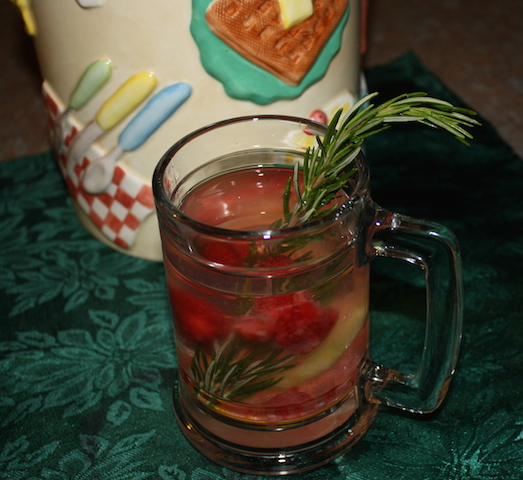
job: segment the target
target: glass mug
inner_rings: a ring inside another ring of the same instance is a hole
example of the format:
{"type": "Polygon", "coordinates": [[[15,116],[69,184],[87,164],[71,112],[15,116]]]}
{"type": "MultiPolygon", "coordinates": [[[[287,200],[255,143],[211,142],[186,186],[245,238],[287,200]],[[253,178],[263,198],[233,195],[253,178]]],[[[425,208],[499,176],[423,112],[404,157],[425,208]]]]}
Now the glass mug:
{"type": "Polygon", "coordinates": [[[442,226],[387,211],[372,202],[369,192],[369,168],[362,153],[355,159],[356,172],[344,190],[339,192],[336,209],[325,217],[280,230],[277,223],[283,214],[283,195],[295,162],[303,158],[305,147],[324,134],[326,127],[305,119],[275,116],[233,118],[201,129],[180,140],[163,156],[153,175],[153,188],[162,241],[166,277],[172,310],[179,371],[174,391],[175,416],[184,434],[195,448],[215,462],[245,473],[280,475],[305,471],[327,463],[355,444],[371,426],[380,404],[424,414],[435,410],[444,398],[456,364],[461,334],[462,310],[462,284],[459,248],[453,234],[442,226]],[[394,257],[417,265],[425,272],[427,303],[425,346],[417,373],[408,375],[376,363],[369,357],[369,263],[375,256],[394,257]]]}

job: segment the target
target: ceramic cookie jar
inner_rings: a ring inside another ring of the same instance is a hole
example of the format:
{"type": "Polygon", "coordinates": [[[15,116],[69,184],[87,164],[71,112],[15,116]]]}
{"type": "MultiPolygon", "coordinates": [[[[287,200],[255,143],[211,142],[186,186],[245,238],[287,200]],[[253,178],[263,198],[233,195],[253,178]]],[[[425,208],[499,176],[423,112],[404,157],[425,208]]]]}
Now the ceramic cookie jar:
{"type": "Polygon", "coordinates": [[[151,189],[152,172],[163,153],[178,139],[200,127],[228,117],[262,114],[296,115],[326,122],[338,108],[349,108],[360,93],[360,48],[361,8],[359,0],[13,0],[20,8],[28,33],[32,35],[43,78],[43,94],[48,114],[53,149],[79,218],[89,231],[100,240],[125,253],[147,259],[161,261],[161,249],[151,189]]]}

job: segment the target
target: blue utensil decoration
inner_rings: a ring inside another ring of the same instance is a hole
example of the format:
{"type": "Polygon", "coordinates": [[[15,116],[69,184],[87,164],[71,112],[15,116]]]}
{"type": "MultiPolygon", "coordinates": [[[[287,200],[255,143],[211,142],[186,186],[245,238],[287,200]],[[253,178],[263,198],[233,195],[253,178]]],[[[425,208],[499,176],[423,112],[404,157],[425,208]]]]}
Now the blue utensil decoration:
{"type": "Polygon", "coordinates": [[[110,184],[114,173],[116,162],[125,151],[133,151],[139,147],[169,118],[174,114],[183,103],[188,99],[192,92],[192,88],[188,83],[181,82],[169,86],[154,95],[146,104],[132,119],[120,134],[117,146],[112,149],[108,154],[93,161],[86,169],[82,178],[82,184],[87,193],[96,194],[104,192],[110,184]]]}

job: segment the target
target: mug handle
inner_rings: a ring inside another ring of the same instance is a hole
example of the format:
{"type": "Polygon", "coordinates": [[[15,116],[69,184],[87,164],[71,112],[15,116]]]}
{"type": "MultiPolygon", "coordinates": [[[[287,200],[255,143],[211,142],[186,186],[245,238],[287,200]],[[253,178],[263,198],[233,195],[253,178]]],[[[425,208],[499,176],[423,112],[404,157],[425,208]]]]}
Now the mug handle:
{"type": "Polygon", "coordinates": [[[368,402],[382,404],[414,413],[429,413],[437,409],[445,397],[456,366],[461,338],[463,309],[462,304],[463,289],[460,251],[458,242],[453,233],[445,227],[437,224],[390,212],[380,207],[376,207],[374,218],[369,230],[372,248],[371,255],[400,259],[416,265],[423,270],[426,282],[426,328],[424,346],[420,363],[417,372],[413,374],[406,374],[386,367],[370,360],[366,373],[367,379],[365,392],[368,402]]]}

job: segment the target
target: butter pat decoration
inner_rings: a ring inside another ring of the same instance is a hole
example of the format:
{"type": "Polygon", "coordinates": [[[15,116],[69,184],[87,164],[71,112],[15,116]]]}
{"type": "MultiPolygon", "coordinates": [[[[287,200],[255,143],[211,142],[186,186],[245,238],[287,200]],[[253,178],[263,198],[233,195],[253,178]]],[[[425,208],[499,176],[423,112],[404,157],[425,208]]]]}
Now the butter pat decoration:
{"type": "Polygon", "coordinates": [[[279,5],[281,14],[281,18],[285,29],[289,29],[313,15],[313,9],[314,11],[312,0],[279,0],[279,5]]]}

